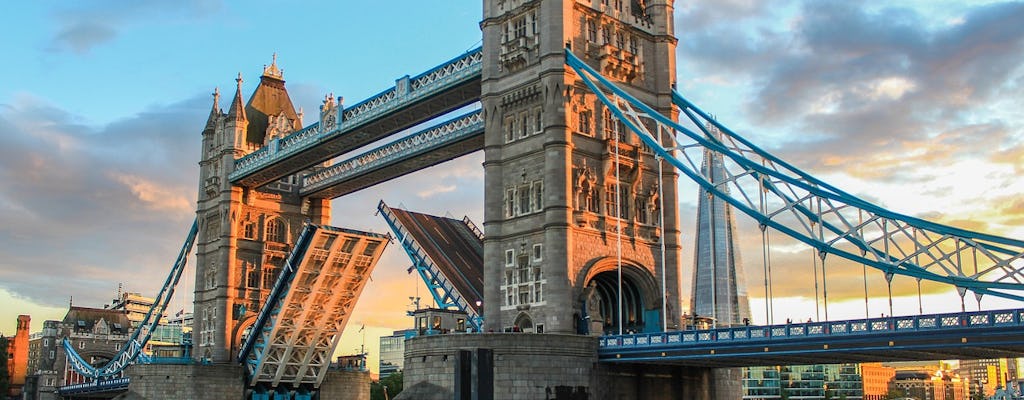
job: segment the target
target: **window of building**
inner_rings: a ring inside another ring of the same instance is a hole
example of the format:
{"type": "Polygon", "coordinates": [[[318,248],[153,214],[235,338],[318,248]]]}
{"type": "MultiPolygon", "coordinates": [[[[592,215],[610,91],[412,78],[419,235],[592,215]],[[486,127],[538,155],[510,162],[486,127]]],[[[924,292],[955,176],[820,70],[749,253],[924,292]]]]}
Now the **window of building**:
{"type": "Polygon", "coordinates": [[[534,262],[538,262],[542,261],[543,257],[543,244],[534,244],[532,247],[533,251],[532,254],[532,258],[534,262]]]}
{"type": "Polygon", "coordinates": [[[524,138],[528,136],[529,132],[529,129],[531,125],[529,122],[529,115],[526,113],[522,113],[520,117],[521,122],[519,126],[520,128],[520,138],[524,138]]]}
{"type": "Polygon", "coordinates": [[[345,242],[342,245],[341,251],[345,253],[349,253],[349,254],[353,253],[353,252],[358,240],[354,238],[345,238],[345,242]]]}
{"type": "Polygon", "coordinates": [[[265,264],[263,267],[262,276],[262,285],[263,289],[271,289],[275,283],[275,269],[270,266],[265,264]]]}
{"type": "Polygon", "coordinates": [[[381,242],[371,241],[369,242],[368,242],[364,249],[363,254],[365,256],[373,256],[376,250],[379,246],[381,242]]]}
{"type": "MultiPolygon", "coordinates": [[[[49,350],[49,359],[54,359],[55,357],[55,351],[51,350],[50,352],[49,350]]],[[[49,384],[52,385],[52,383],[49,384]]]]}
{"type": "Polygon", "coordinates": [[[267,221],[265,241],[270,242],[285,243],[285,229],[283,221],[279,218],[272,218],[267,221]]]}
{"type": "Polygon", "coordinates": [[[636,38],[637,37],[630,37],[629,42],[629,52],[635,55],[639,54],[638,53],[638,42],[636,38]]]}
{"type": "Polygon", "coordinates": [[[511,217],[515,216],[515,188],[510,188],[506,190],[506,208],[505,206],[506,212],[506,217],[511,217]]]}
{"type": "Polygon", "coordinates": [[[538,108],[535,110],[534,129],[534,133],[538,134],[543,131],[542,114],[542,109],[538,108]]]}
{"type": "Polygon", "coordinates": [[[625,47],[625,36],[623,32],[617,32],[615,36],[615,44],[618,49],[624,49],[625,47]]]}
{"type": "Polygon", "coordinates": [[[587,20],[587,39],[592,42],[596,42],[598,38],[597,37],[597,26],[595,20],[587,20]]]}
{"type": "Polygon", "coordinates": [[[516,38],[526,37],[526,20],[525,15],[521,17],[517,18],[512,21],[513,29],[513,37],[516,38]]]}
{"type": "Polygon", "coordinates": [[[243,237],[247,239],[256,239],[256,222],[247,222],[243,224],[243,237]]]}
{"type": "Polygon", "coordinates": [[[611,44],[612,42],[611,33],[611,29],[609,26],[606,26],[602,27],[602,44],[611,44]]]}
{"type": "Polygon", "coordinates": [[[43,345],[44,347],[48,347],[49,345],[49,338],[44,338],[43,341],[43,345]]]}
{"type": "Polygon", "coordinates": [[[578,131],[583,134],[590,136],[594,135],[591,130],[591,113],[589,110],[585,110],[578,113],[578,131]]]}
{"type": "Polygon", "coordinates": [[[505,253],[505,265],[506,267],[510,267],[514,266],[515,253],[515,249],[507,249],[505,253]]]}
{"type": "Polygon", "coordinates": [[[250,262],[245,262],[245,268],[247,268],[247,273],[246,286],[250,288],[258,288],[260,281],[260,277],[257,269],[255,264],[250,262]]]}
{"type": "Polygon", "coordinates": [[[608,185],[605,192],[606,202],[605,209],[607,214],[614,217],[629,218],[628,207],[628,187],[624,185],[615,185],[614,183],[608,185]],[[616,198],[616,186],[619,186],[619,198],[616,198]],[[619,207],[615,207],[617,203],[619,207]]]}
{"type": "Polygon", "coordinates": [[[530,202],[531,198],[530,193],[530,186],[520,186],[517,191],[518,215],[524,215],[530,213],[530,202]]]}
{"type": "Polygon", "coordinates": [[[85,349],[85,344],[86,344],[84,340],[79,342],[79,349],[85,349]]]}
{"type": "Polygon", "coordinates": [[[531,26],[530,35],[534,36],[538,34],[538,20],[536,11],[532,11],[529,16],[530,16],[530,22],[531,26]]]}
{"type": "Polygon", "coordinates": [[[215,264],[215,262],[211,261],[211,266],[207,270],[206,276],[207,288],[211,289],[216,287],[216,282],[217,270],[215,264]]]}
{"type": "Polygon", "coordinates": [[[532,199],[531,210],[536,211],[543,211],[543,181],[534,181],[531,188],[532,194],[532,199]]]}
{"type": "Polygon", "coordinates": [[[509,117],[505,119],[504,127],[505,135],[505,142],[507,143],[511,142],[515,140],[515,118],[509,117]]]}

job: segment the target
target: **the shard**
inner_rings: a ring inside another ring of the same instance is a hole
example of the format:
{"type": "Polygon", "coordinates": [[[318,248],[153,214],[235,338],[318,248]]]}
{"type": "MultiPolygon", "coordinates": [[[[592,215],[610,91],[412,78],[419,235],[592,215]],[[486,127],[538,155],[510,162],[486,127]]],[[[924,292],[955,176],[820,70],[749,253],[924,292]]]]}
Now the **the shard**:
{"type": "MultiPolygon", "coordinates": [[[[699,194],[697,218],[697,227],[694,256],[694,271],[692,285],[690,311],[695,316],[712,318],[718,327],[744,324],[750,317],[750,312],[745,277],[736,240],[736,228],[732,207],[720,198],[714,197],[706,190],[701,188],[699,194]]],[[[705,149],[701,172],[710,182],[714,183],[719,191],[729,193],[726,171],[722,154],[705,149]]],[[[721,139],[721,133],[711,125],[708,130],[717,139],[721,139]]]]}

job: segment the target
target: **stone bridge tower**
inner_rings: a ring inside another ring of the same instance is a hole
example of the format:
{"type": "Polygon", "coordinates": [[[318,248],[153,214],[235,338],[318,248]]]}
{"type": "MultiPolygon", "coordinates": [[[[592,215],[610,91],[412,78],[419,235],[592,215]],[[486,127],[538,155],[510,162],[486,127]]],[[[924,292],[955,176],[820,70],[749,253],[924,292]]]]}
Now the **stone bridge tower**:
{"type": "Polygon", "coordinates": [[[670,92],[675,83],[675,46],[672,0],[485,0],[483,10],[483,49],[482,104],[486,121],[485,156],[485,281],[484,304],[486,330],[597,334],[619,330],[642,331],[662,330],[661,240],[666,244],[668,329],[677,328],[679,321],[679,240],[677,186],[678,174],[666,164],[661,177],[653,153],[608,112],[563,61],[566,47],[641,100],[675,118],[670,92]],[[623,316],[618,317],[618,270],[621,255],[623,316]],[[658,199],[659,185],[663,188],[663,199],[658,199]],[[663,222],[666,229],[662,238],[660,226],[663,222]]]}
{"type": "Polygon", "coordinates": [[[202,135],[202,145],[197,213],[200,228],[197,239],[197,247],[193,338],[195,359],[216,362],[226,362],[235,358],[246,330],[254,321],[305,221],[324,225],[330,218],[330,202],[324,199],[306,199],[299,197],[299,176],[288,176],[259,188],[236,187],[227,180],[234,167],[234,161],[278,138],[302,128],[302,114],[296,112],[285,87],[282,71],[277,67],[276,60],[265,68],[258,85],[246,104],[242,98],[242,75],[236,79],[237,88],[226,113],[219,108],[219,92],[215,92],[212,110],[202,135]]]}

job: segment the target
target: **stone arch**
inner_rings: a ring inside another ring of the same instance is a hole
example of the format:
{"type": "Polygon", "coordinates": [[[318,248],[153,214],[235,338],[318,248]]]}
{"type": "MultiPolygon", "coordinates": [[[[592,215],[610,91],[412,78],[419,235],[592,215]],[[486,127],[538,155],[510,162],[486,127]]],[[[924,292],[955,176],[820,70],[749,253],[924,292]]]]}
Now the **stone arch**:
{"type": "Polygon", "coordinates": [[[231,348],[233,354],[237,355],[241,349],[241,347],[244,343],[244,341],[247,336],[249,328],[256,322],[258,310],[257,312],[249,313],[236,325],[232,334],[232,341],[231,348]]]}
{"type": "Polygon", "coordinates": [[[532,318],[529,314],[525,312],[521,312],[516,318],[513,325],[514,329],[520,332],[532,333],[535,332],[535,326],[533,322],[532,318]]]}
{"type": "MultiPolygon", "coordinates": [[[[576,286],[580,291],[578,307],[581,311],[582,331],[597,335],[604,333],[618,333],[618,295],[619,291],[618,278],[618,261],[613,257],[603,257],[592,262],[581,271],[576,280],[576,286]]],[[[650,317],[648,311],[661,310],[661,296],[660,287],[651,272],[636,261],[622,259],[622,284],[623,332],[643,332],[648,325],[658,321],[647,321],[650,317]]]]}

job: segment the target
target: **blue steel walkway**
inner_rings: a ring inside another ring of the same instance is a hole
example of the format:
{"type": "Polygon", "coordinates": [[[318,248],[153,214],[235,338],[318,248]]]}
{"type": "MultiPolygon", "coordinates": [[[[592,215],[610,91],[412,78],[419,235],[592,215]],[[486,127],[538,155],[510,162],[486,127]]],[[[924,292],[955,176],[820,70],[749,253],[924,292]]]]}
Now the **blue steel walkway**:
{"type": "Polygon", "coordinates": [[[833,363],[1016,357],[1024,353],[1024,309],[930,315],[890,317],[844,321],[814,322],[764,326],[747,326],[702,330],[610,336],[600,338],[599,358],[601,362],[659,364],[711,367],[736,367],[770,365],[791,365],[833,363]]]}

